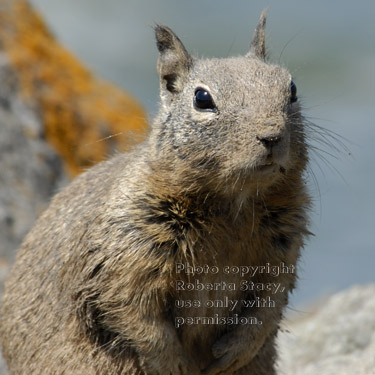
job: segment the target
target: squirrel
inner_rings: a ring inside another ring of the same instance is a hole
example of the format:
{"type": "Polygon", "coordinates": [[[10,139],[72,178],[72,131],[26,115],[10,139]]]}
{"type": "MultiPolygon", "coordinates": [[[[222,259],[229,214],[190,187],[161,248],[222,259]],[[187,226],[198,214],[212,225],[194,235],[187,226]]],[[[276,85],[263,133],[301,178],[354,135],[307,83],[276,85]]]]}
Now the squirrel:
{"type": "Polygon", "coordinates": [[[294,270],[308,234],[310,200],[304,177],[308,159],[303,120],[295,86],[288,70],[268,62],[265,44],[265,10],[255,30],[248,53],[243,56],[218,59],[199,59],[191,56],[171,29],[162,25],[155,25],[161,104],[148,138],[129,153],[118,155],[89,169],[54,197],[50,205],[24,240],[7,282],[1,310],[0,333],[2,348],[10,373],[20,375],[60,374],[155,375],[275,374],[275,339],[290,293],[295,287],[297,272],[284,272],[286,267],[294,270]],[[261,306],[260,301],[269,301],[271,306],[261,306]],[[269,285],[279,285],[276,293],[269,285]],[[244,271],[253,270],[251,277],[244,271]]]}

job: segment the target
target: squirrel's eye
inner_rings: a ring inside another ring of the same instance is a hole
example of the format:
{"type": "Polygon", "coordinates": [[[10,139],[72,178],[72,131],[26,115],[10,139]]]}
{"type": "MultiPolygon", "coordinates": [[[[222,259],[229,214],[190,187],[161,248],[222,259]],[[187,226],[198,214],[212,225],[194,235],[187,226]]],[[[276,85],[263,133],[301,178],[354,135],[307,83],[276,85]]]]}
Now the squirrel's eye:
{"type": "Polygon", "coordinates": [[[297,94],[297,88],[294,82],[292,81],[291,80],[290,88],[291,94],[290,98],[290,102],[293,103],[297,102],[298,99],[297,94]]]}
{"type": "Polygon", "coordinates": [[[208,91],[202,88],[198,88],[195,90],[194,101],[194,105],[195,109],[207,111],[214,111],[216,110],[216,106],[212,98],[212,97],[208,91]]]}

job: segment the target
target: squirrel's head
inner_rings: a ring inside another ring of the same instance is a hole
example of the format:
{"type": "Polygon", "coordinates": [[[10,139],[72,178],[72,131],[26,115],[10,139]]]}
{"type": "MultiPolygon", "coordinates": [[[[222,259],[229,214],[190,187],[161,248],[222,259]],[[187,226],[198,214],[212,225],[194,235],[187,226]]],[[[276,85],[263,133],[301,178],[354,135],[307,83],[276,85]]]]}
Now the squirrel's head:
{"type": "Polygon", "coordinates": [[[251,42],[250,50],[245,56],[220,59],[196,59],[189,54],[178,37],[168,27],[159,25],[154,28],[159,52],[158,71],[160,78],[161,104],[159,115],[153,130],[157,153],[171,161],[175,159],[196,171],[197,175],[206,176],[218,186],[243,189],[249,185],[260,187],[267,186],[287,177],[289,173],[301,174],[307,160],[302,121],[296,94],[296,87],[288,71],[278,66],[266,62],[265,33],[266,15],[263,11],[251,42]]]}

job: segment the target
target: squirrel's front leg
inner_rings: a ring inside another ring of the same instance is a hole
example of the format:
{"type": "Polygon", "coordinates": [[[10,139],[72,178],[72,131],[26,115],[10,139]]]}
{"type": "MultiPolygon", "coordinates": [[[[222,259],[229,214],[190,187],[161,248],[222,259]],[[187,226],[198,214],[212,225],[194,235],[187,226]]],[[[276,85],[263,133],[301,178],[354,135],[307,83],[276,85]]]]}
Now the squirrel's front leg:
{"type": "Polygon", "coordinates": [[[255,309],[244,309],[241,318],[247,318],[248,324],[240,324],[217,340],[213,345],[212,352],[215,358],[203,372],[206,375],[215,375],[233,373],[250,363],[262,348],[268,338],[276,331],[282,316],[282,311],[287,302],[287,291],[271,296],[276,306],[272,307],[259,307],[255,309]],[[252,318],[256,319],[250,320],[252,318]]]}
{"type": "MultiPolygon", "coordinates": [[[[200,375],[201,373],[197,365],[186,355],[173,324],[168,315],[168,302],[166,296],[170,283],[168,275],[161,274],[156,278],[150,271],[159,265],[149,261],[147,266],[135,272],[131,268],[133,263],[124,257],[111,267],[111,271],[119,277],[112,279],[116,281],[116,286],[109,284],[107,280],[98,278],[79,295],[87,296],[97,295],[95,301],[83,299],[78,305],[87,307],[80,313],[82,321],[90,321],[87,317],[94,316],[96,320],[91,325],[99,323],[102,329],[116,333],[118,343],[124,342],[124,346],[129,345],[136,353],[143,375],[200,375]]],[[[123,360],[127,361],[125,353],[123,360]]]]}
{"type": "Polygon", "coordinates": [[[187,357],[177,336],[174,327],[167,321],[147,322],[143,320],[141,328],[139,327],[142,332],[138,331],[137,350],[141,366],[147,375],[200,375],[201,373],[199,369],[193,361],[187,357]]]}

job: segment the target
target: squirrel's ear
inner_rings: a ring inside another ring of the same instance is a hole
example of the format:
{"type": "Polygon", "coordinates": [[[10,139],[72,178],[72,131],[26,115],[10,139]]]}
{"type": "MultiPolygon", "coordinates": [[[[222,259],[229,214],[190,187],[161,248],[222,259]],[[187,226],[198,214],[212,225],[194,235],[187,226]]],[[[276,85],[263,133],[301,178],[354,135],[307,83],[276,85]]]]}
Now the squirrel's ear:
{"type": "Polygon", "coordinates": [[[252,42],[251,40],[250,50],[247,56],[255,56],[263,60],[266,60],[265,34],[266,19],[267,13],[267,9],[264,9],[262,12],[258,22],[258,24],[253,35],[252,42]]]}
{"type": "Polygon", "coordinates": [[[161,82],[161,89],[173,94],[182,90],[184,80],[192,64],[192,59],[180,40],[171,29],[163,25],[156,25],[155,30],[155,34],[157,45],[159,51],[158,70],[161,82]]]}

